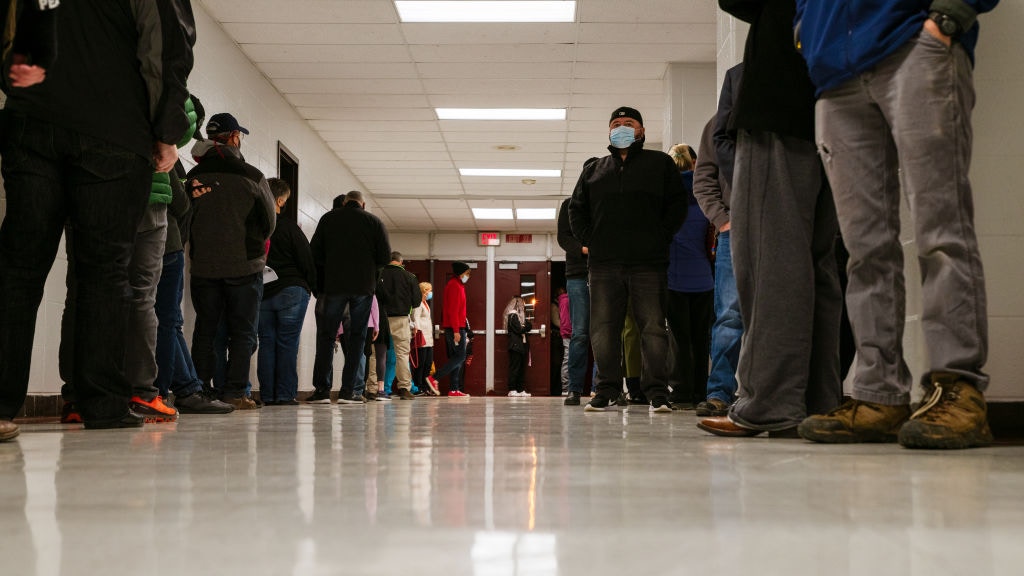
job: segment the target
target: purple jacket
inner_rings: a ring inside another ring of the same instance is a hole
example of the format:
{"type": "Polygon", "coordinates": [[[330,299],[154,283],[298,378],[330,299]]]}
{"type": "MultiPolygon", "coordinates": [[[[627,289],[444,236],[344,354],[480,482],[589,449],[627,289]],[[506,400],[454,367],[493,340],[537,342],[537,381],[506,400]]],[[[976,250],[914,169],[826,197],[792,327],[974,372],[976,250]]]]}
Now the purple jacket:
{"type": "Polygon", "coordinates": [[[569,305],[569,298],[567,294],[563,293],[558,296],[558,300],[560,327],[560,334],[562,338],[570,338],[572,334],[572,328],[571,315],[569,305]]]}

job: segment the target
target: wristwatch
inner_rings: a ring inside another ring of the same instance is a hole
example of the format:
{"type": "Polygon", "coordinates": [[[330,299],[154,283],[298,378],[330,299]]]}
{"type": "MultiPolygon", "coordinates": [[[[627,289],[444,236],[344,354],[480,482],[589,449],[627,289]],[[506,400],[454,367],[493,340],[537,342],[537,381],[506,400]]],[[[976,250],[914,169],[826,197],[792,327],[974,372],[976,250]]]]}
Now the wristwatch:
{"type": "Polygon", "coordinates": [[[941,33],[950,37],[957,37],[961,32],[959,23],[949,15],[935,11],[929,13],[929,19],[936,23],[941,33]]]}

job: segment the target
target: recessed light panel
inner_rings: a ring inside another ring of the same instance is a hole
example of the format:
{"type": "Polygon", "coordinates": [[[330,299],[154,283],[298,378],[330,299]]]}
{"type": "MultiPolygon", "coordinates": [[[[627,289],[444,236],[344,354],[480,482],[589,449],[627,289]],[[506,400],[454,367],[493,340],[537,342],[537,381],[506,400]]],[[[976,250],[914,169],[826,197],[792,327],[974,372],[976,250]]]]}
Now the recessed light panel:
{"type": "Polygon", "coordinates": [[[566,120],[566,109],[562,108],[551,109],[531,108],[504,108],[494,109],[472,108],[437,108],[436,112],[440,120],[566,120]]]}
{"type": "Polygon", "coordinates": [[[489,220],[514,220],[512,208],[473,208],[472,211],[476,219],[489,220]]]}
{"type": "Polygon", "coordinates": [[[554,178],[561,177],[561,170],[520,169],[493,169],[471,168],[459,168],[461,176],[503,177],[538,178],[545,177],[554,178]]]}
{"type": "Polygon", "coordinates": [[[494,1],[490,0],[456,1],[396,0],[395,4],[402,22],[575,22],[575,1],[556,0],[552,1],[523,0],[519,1],[494,1]]]}

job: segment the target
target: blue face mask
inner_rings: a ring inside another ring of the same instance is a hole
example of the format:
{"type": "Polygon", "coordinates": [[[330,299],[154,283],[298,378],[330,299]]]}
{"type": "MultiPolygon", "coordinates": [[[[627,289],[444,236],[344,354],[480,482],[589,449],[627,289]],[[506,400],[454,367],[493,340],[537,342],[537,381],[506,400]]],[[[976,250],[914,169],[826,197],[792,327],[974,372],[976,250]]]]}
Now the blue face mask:
{"type": "Polygon", "coordinates": [[[629,126],[618,126],[610,131],[609,138],[612,146],[619,149],[628,149],[635,141],[635,129],[629,126]]]}
{"type": "Polygon", "coordinates": [[[433,293],[432,292],[428,292],[425,299],[429,301],[430,300],[432,300],[433,293]]]}

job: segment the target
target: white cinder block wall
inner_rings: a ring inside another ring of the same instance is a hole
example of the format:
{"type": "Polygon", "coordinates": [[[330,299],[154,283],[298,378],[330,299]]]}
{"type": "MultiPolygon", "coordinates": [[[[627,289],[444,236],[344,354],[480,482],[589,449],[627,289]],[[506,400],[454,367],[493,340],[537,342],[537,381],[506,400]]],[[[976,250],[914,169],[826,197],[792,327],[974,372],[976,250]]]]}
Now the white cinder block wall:
{"type": "MultiPolygon", "coordinates": [[[[1024,401],[1024,356],[1021,352],[1021,343],[1024,339],[1024,297],[1021,292],[1024,281],[1024,204],[1017,183],[1024,154],[1024,69],[1019,64],[1020,43],[1017,32],[1024,23],[1024,2],[1002,2],[994,12],[981,17],[982,29],[975,72],[977,99],[973,120],[975,140],[971,174],[976,211],[976,223],[987,282],[990,352],[986,371],[992,376],[987,396],[990,401],[1024,401]]],[[[902,236],[905,245],[907,293],[907,324],[904,344],[908,362],[916,379],[928,368],[920,324],[920,277],[908,214],[904,211],[902,236]]],[[[728,68],[742,60],[747,25],[719,12],[719,83],[728,68]]]]}

